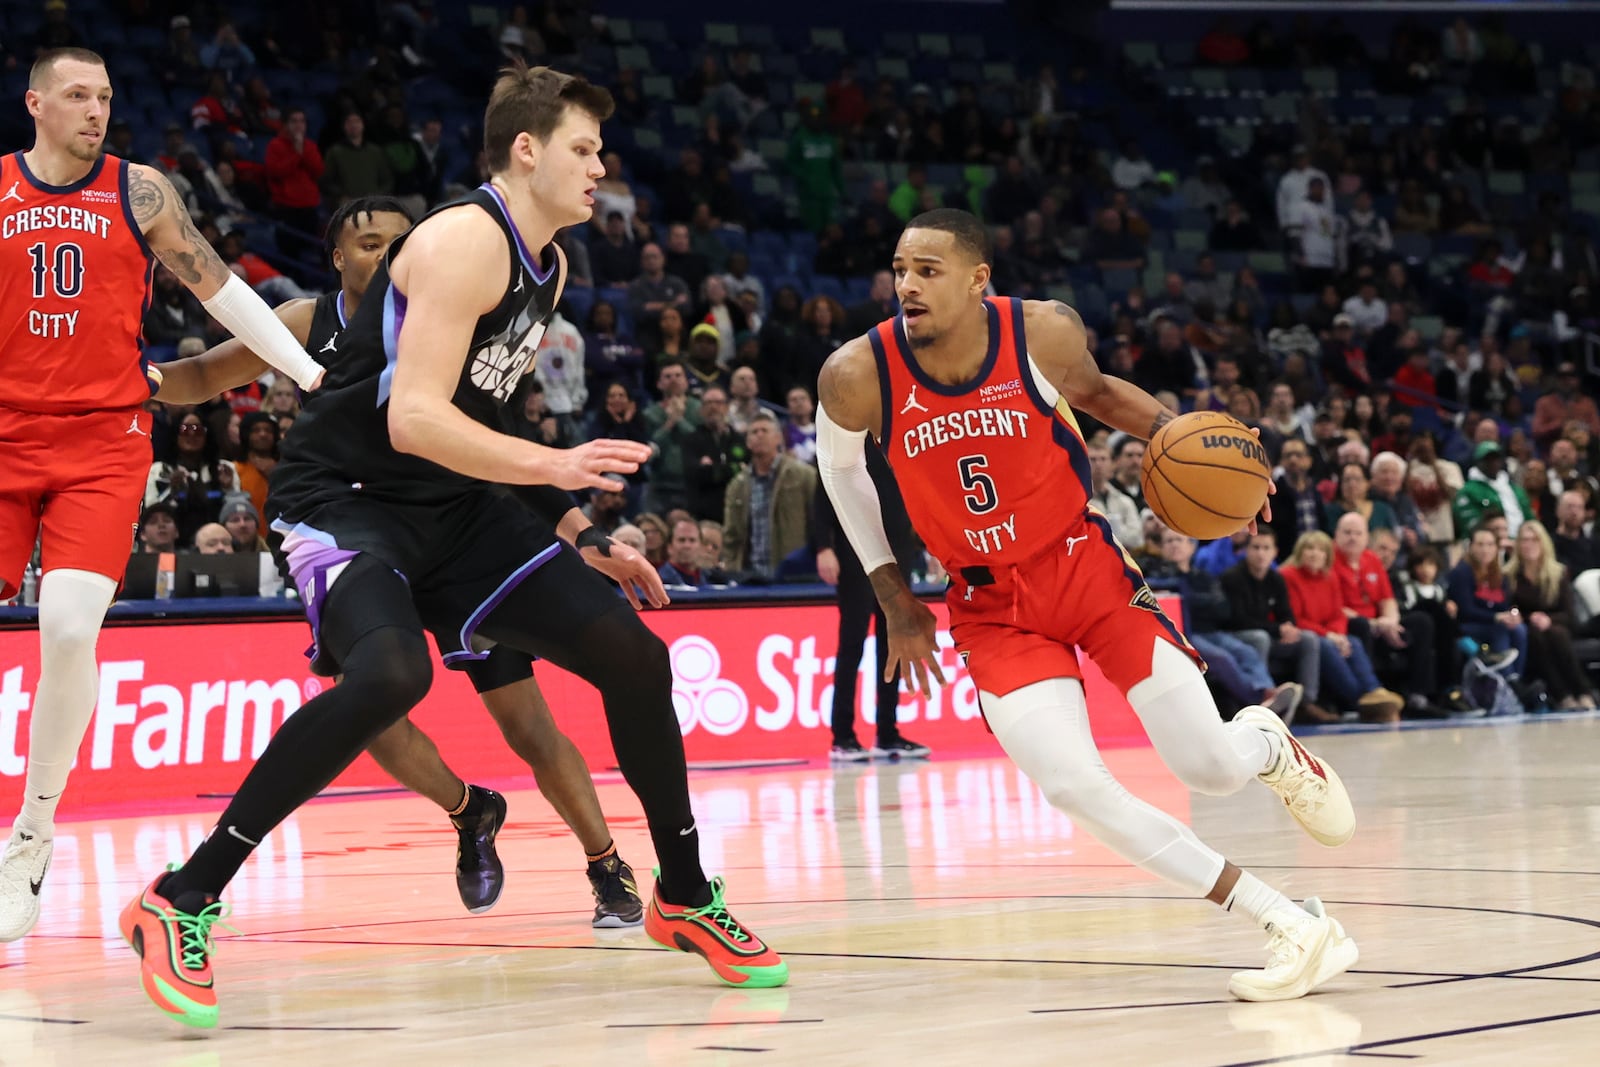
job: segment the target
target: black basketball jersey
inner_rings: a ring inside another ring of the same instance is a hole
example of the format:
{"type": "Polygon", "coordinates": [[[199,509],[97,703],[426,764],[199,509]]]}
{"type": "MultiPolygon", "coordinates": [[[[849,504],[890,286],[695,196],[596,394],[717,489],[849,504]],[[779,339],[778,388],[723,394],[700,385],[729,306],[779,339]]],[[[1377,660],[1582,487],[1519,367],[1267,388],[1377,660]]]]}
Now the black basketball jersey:
{"type": "Polygon", "coordinates": [[[339,360],[338,338],[347,326],[342,289],[318,296],[315,301],[312,318],[305,346],[306,350],[326,368],[330,367],[339,360]]]}
{"type": "MultiPolygon", "coordinates": [[[[425,459],[395,451],[388,432],[388,403],[407,298],[390,281],[389,268],[411,231],[393,240],[354,316],[335,334],[325,320],[320,335],[317,316],[327,316],[320,300],[307,347],[313,353],[331,343],[339,358],[323,360],[326,372],[323,388],[310,398],[283,446],[282,459],[270,477],[271,516],[297,521],[317,506],[358,495],[367,499],[414,505],[449,502],[484,484],[425,459]]],[[[512,222],[507,205],[498,190],[487,184],[430,214],[456,209],[485,211],[502,227],[510,252],[511,268],[500,303],[477,322],[453,401],[470,418],[499,431],[505,427],[505,405],[532,362],[558,296],[560,268],[553,243],[532,255],[512,222]]]]}

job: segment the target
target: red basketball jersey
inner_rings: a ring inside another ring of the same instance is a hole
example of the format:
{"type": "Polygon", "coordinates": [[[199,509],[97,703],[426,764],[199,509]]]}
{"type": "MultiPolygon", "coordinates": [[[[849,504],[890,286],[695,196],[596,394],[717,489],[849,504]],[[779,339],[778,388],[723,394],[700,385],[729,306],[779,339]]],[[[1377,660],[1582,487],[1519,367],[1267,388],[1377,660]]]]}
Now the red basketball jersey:
{"type": "Polygon", "coordinates": [[[0,158],[0,405],[41,415],[136,407],[152,394],[144,370],[141,324],[148,301],[152,262],[150,250],[134,219],[128,196],[128,162],[103,154],[85,178],[68,186],[46,186],[29,171],[20,151],[0,158]]]}
{"type": "Polygon", "coordinates": [[[1083,523],[1092,488],[1087,449],[1073,413],[1052,384],[1037,376],[1027,354],[1022,301],[1009,298],[986,299],[990,345],[981,369],[971,381],[954,387],[937,383],[917,364],[899,317],[882,323],[868,334],[877,360],[883,408],[882,439],[915,528],[929,548],[951,574],[967,566],[1007,567],[1022,564],[1063,541],[1083,523]]]}

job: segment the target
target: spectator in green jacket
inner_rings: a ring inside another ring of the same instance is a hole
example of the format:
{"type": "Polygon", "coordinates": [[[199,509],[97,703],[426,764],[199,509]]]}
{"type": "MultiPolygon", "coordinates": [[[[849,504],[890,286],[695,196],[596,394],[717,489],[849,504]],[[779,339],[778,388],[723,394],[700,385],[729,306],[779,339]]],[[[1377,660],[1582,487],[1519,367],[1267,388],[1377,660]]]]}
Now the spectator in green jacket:
{"type": "Polygon", "coordinates": [[[814,233],[819,232],[831,221],[844,191],[840,145],[838,139],[826,129],[821,108],[815,103],[808,102],[803,105],[802,123],[791,136],[788,152],[788,169],[795,180],[803,224],[814,233]]]}
{"type": "Polygon", "coordinates": [[[1479,442],[1473,453],[1474,465],[1470,470],[1464,485],[1456,494],[1451,505],[1456,532],[1475,530],[1487,510],[1496,509],[1504,513],[1508,523],[1510,537],[1515,537],[1522,522],[1533,516],[1530,502],[1523,488],[1512,479],[1506,469],[1504,450],[1498,441],[1479,442]]]}

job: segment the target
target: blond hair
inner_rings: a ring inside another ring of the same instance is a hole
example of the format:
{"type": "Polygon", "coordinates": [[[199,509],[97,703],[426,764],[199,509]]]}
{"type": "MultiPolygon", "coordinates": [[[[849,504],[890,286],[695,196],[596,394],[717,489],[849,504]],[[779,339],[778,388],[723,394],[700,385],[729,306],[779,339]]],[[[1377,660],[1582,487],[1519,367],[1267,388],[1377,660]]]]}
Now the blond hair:
{"type": "Polygon", "coordinates": [[[1536,534],[1541,546],[1540,560],[1536,568],[1530,572],[1524,571],[1520,552],[1513,553],[1513,557],[1506,570],[1513,583],[1524,576],[1535,586],[1546,603],[1555,603],[1559,600],[1561,582],[1565,572],[1565,567],[1556,556],[1552,538],[1544,524],[1536,520],[1525,520],[1518,532],[1530,530],[1536,534]]]}
{"type": "Polygon", "coordinates": [[[1293,548],[1287,564],[1301,570],[1306,570],[1304,562],[1304,553],[1309,549],[1321,549],[1324,555],[1324,569],[1330,568],[1333,557],[1333,543],[1329,535],[1321,531],[1309,531],[1300,535],[1293,548]]]}

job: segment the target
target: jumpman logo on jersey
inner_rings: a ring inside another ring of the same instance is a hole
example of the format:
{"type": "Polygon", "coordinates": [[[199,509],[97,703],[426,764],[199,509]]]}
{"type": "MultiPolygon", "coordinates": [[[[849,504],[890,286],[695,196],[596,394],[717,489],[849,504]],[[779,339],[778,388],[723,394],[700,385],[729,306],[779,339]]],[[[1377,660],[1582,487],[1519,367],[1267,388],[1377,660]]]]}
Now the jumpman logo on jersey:
{"type": "Polygon", "coordinates": [[[1,203],[10,200],[14,200],[20,203],[25,203],[24,199],[19,191],[20,181],[14,182],[11,187],[0,200],[1,203]]]}
{"type": "Polygon", "coordinates": [[[318,350],[318,354],[338,351],[336,347],[338,336],[336,333],[328,339],[324,346],[318,350]]]}
{"type": "Polygon", "coordinates": [[[138,420],[138,416],[134,415],[131,419],[129,428],[125,431],[125,435],[132,434],[136,434],[144,436],[149,436],[139,425],[138,420]]]}
{"type": "Polygon", "coordinates": [[[925,413],[930,411],[916,399],[916,385],[913,384],[909,393],[908,398],[900,414],[904,415],[914,410],[921,411],[925,413]]]}
{"type": "Polygon", "coordinates": [[[524,288],[524,278],[520,273],[516,284],[512,292],[515,293],[521,293],[524,288]]]}
{"type": "Polygon", "coordinates": [[[1066,545],[1069,557],[1071,556],[1076,544],[1086,541],[1088,539],[1087,535],[1075,536],[1077,537],[1069,536],[1066,540],[1066,545]]]}

